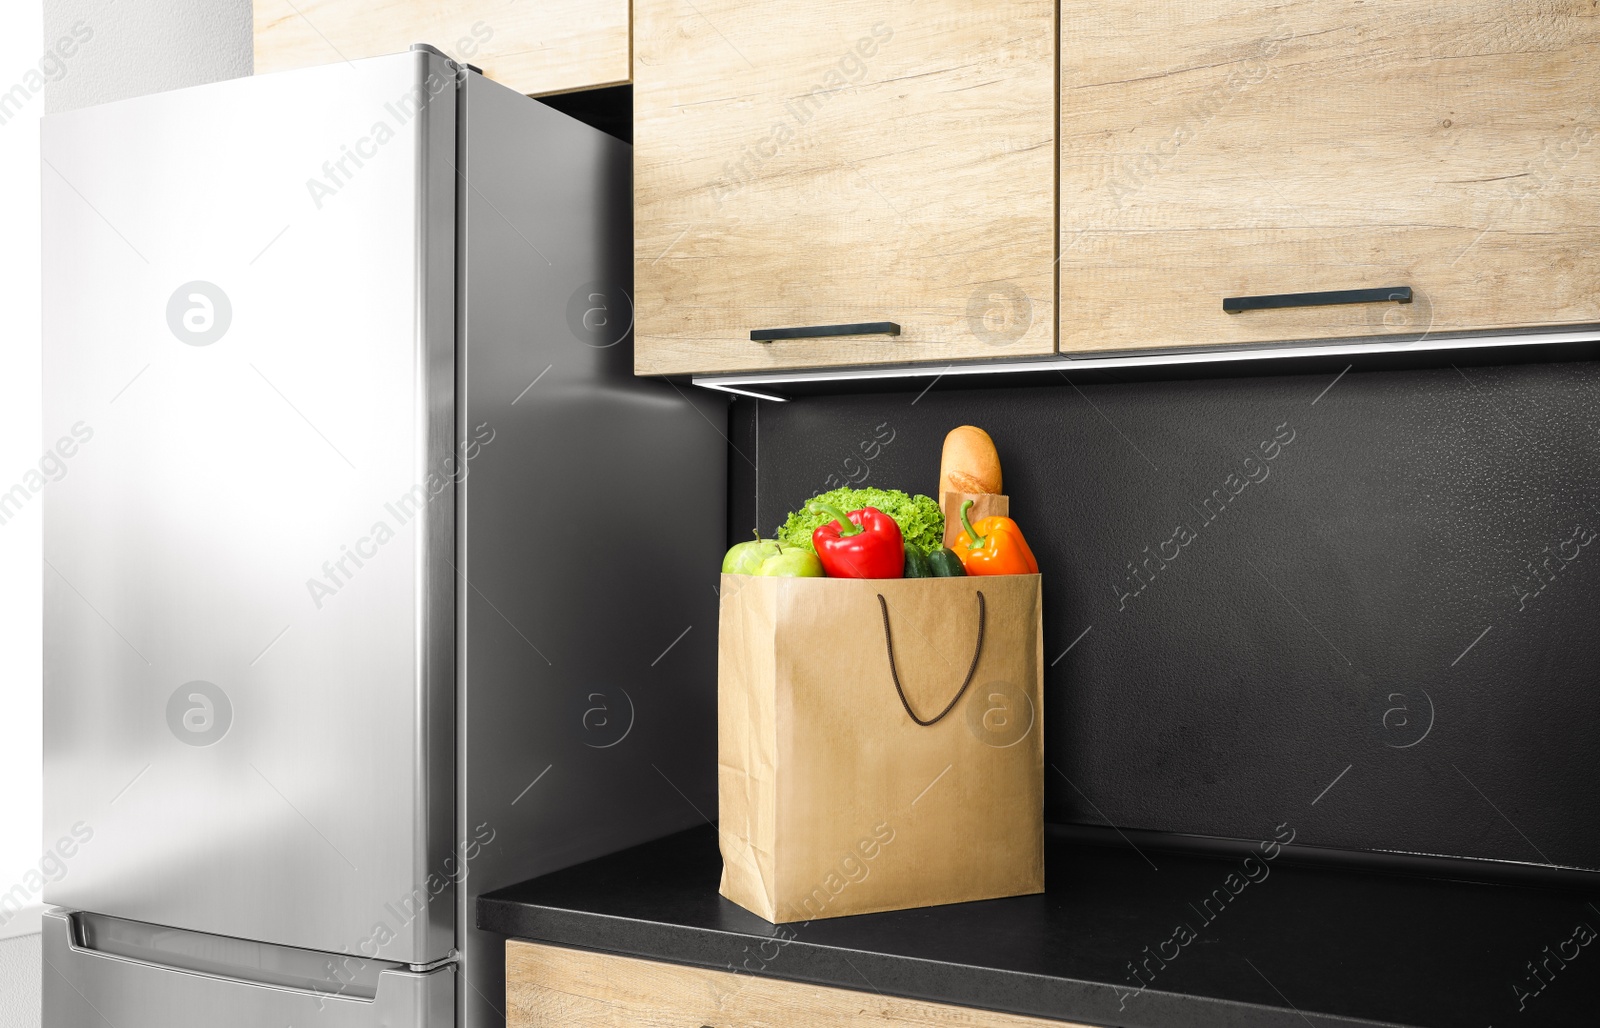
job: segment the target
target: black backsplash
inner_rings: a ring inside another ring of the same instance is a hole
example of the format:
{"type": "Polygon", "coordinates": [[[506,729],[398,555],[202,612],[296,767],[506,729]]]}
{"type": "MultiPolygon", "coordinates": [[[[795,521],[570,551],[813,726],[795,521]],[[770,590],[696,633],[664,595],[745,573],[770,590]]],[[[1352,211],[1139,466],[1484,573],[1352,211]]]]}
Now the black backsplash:
{"type": "Polygon", "coordinates": [[[1128,382],[1084,376],[1053,386],[820,396],[785,404],[738,399],[730,412],[731,536],[770,535],[789,510],[837,479],[933,493],[945,432],[962,423],[985,427],[1000,449],[1010,503],[1044,570],[1046,820],[1259,840],[1287,821],[1300,843],[1359,850],[1420,852],[1600,869],[1600,545],[1600,460],[1600,364],[1584,362],[1250,377],[1128,382]]]}

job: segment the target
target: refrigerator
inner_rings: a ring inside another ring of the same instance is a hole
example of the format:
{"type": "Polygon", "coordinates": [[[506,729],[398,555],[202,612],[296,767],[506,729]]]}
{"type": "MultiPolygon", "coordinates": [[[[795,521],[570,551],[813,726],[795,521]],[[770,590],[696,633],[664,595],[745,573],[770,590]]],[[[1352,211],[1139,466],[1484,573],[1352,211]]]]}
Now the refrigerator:
{"type": "Polygon", "coordinates": [[[631,147],[420,45],[406,53],[193,87],[43,119],[44,431],[60,470],[44,488],[45,837],[61,858],[44,892],[43,1019],[48,1028],[490,1026],[504,1024],[503,940],[473,927],[478,894],[699,823],[714,810],[715,584],[726,537],[726,404],[684,384],[632,376],[631,147]]]}

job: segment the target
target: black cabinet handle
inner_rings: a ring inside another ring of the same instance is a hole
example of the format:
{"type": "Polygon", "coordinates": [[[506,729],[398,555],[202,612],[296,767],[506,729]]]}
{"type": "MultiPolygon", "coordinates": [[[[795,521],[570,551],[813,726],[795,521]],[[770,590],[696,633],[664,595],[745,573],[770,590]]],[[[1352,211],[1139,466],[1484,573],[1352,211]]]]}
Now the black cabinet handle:
{"type": "Polygon", "coordinates": [[[1393,302],[1407,304],[1413,301],[1413,290],[1409,285],[1383,288],[1251,296],[1227,298],[1223,300],[1223,310],[1230,315],[1246,311],[1336,305],[1393,302]]]}
{"type": "Polygon", "coordinates": [[[898,336],[901,330],[898,324],[890,322],[865,323],[751,330],[750,337],[752,341],[766,342],[776,340],[882,334],[898,336]]]}

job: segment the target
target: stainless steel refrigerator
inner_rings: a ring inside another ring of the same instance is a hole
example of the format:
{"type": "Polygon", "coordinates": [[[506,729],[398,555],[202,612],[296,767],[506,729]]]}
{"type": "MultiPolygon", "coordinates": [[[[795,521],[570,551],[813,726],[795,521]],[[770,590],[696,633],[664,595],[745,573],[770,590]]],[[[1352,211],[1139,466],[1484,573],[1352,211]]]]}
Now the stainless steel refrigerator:
{"type": "Polygon", "coordinates": [[[725,537],[725,405],[670,383],[631,376],[631,155],[628,145],[419,46],[408,53],[180,90],[44,118],[44,426],[61,472],[45,485],[45,833],[62,863],[45,893],[44,1016],[46,1026],[489,1026],[504,1020],[503,941],[473,928],[478,893],[694,824],[713,807],[715,576],[725,537]]]}

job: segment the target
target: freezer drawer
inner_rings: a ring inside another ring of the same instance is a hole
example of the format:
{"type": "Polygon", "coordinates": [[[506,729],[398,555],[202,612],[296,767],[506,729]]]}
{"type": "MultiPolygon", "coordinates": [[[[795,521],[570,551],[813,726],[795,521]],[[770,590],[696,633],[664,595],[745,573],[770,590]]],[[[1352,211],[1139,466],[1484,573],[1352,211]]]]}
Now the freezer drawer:
{"type": "Polygon", "coordinates": [[[320,954],[105,919],[86,925],[78,915],[54,909],[43,917],[43,1028],[79,1028],[113,1018],[116,1028],[382,1028],[444,1028],[454,1021],[455,972],[451,964],[425,973],[390,964],[345,971],[339,954],[320,954]],[[327,991],[345,984],[352,979],[342,993],[327,991]],[[227,962],[244,957],[250,966],[227,962]]]}

